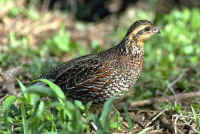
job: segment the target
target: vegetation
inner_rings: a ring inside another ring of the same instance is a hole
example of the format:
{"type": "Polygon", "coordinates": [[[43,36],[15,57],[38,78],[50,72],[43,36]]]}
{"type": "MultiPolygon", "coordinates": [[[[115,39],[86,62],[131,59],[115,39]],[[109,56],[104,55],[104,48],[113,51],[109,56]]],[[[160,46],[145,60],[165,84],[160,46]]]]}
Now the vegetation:
{"type": "MultiPolygon", "coordinates": [[[[50,134],[58,134],[62,133],[73,134],[93,133],[102,134],[108,134],[112,132],[130,132],[143,134],[155,130],[156,123],[152,123],[155,116],[159,113],[160,117],[168,119],[167,124],[172,125],[172,129],[183,132],[189,130],[195,133],[200,133],[200,107],[198,98],[191,98],[186,101],[176,102],[160,103],[156,108],[148,107],[146,113],[150,113],[149,111],[155,110],[153,114],[148,115],[146,119],[151,118],[145,121],[143,128],[139,127],[134,118],[138,114],[132,114],[127,107],[123,107],[123,114],[111,106],[115,98],[111,98],[106,103],[98,116],[90,111],[91,103],[84,105],[79,101],[71,102],[58,86],[47,80],[41,79],[36,81],[45,82],[49,87],[33,86],[24,83],[31,83],[33,79],[37,79],[41,72],[47,71],[52,67],[68,59],[91,53],[95,53],[104,48],[107,48],[106,44],[102,44],[100,40],[94,39],[91,37],[89,42],[86,46],[83,41],[73,39],[74,35],[73,30],[67,29],[65,20],[71,16],[60,12],[57,19],[53,12],[48,12],[46,16],[40,13],[34,4],[31,6],[19,6],[15,5],[13,0],[6,1],[0,0],[0,8],[4,7],[6,13],[0,15],[0,21],[6,28],[2,30],[0,24],[0,32],[4,34],[0,39],[0,70],[2,74],[2,79],[0,75],[0,87],[2,90],[9,85],[14,85],[14,89],[19,92],[16,95],[6,91],[6,94],[1,95],[0,104],[0,134],[22,133],[27,134],[35,134],[39,133],[50,134]],[[11,74],[14,78],[7,80],[5,77],[8,71],[20,66],[24,69],[22,74],[16,76],[11,74]],[[50,25],[48,20],[54,20],[52,27],[47,28],[46,25],[50,25]],[[21,24],[15,20],[19,20],[24,25],[21,29],[16,28],[21,24]],[[16,27],[12,27],[8,27],[13,21],[17,23],[16,27]],[[37,31],[39,26],[41,31],[37,31]]],[[[155,97],[175,95],[179,93],[186,93],[200,91],[200,54],[200,30],[200,9],[196,8],[189,9],[185,8],[181,10],[173,9],[170,13],[156,16],[156,24],[161,28],[161,34],[146,42],[145,47],[145,65],[143,73],[135,88],[135,91],[129,101],[134,101],[146,99],[150,99],[155,97]]],[[[117,31],[112,31],[108,35],[112,38],[118,40],[124,35],[128,25],[125,25],[117,31]]],[[[74,27],[83,32],[87,28],[96,24],[87,24],[76,21],[74,27]]],[[[134,19],[149,19],[153,12],[149,12],[139,11],[138,16],[134,19]]],[[[111,25],[105,23],[104,26],[111,27],[111,25]]],[[[143,112],[147,108],[140,108],[143,112]]]]}

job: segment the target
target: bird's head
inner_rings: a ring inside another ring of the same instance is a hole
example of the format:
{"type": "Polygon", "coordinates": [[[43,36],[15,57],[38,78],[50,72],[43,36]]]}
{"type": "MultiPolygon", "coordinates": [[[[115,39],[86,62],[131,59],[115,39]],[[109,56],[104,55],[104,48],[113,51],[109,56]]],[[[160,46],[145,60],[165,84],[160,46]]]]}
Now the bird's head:
{"type": "Polygon", "coordinates": [[[136,21],[134,24],[133,23],[130,27],[126,35],[126,38],[127,36],[129,40],[135,40],[137,44],[138,45],[144,46],[143,45],[145,40],[146,40],[151,37],[151,36],[160,32],[158,28],[153,25],[152,22],[151,22],[147,20],[140,20],[136,21]]]}

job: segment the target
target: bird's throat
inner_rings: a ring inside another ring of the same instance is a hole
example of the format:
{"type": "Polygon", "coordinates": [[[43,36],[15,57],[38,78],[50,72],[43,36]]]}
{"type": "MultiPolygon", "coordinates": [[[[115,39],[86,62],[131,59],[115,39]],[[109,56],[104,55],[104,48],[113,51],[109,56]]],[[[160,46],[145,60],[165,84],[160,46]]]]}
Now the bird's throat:
{"type": "Polygon", "coordinates": [[[142,40],[138,40],[137,42],[137,46],[138,45],[142,47],[144,46],[144,41],[142,40]]]}

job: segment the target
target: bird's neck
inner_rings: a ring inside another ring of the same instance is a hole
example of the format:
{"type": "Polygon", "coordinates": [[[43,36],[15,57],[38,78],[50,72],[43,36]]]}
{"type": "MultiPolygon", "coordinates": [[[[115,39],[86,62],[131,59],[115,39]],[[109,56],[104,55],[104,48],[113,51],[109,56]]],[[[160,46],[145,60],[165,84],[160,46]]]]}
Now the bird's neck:
{"type": "Polygon", "coordinates": [[[124,55],[130,55],[136,57],[136,58],[143,57],[144,53],[144,51],[143,42],[142,42],[135,40],[124,39],[119,45],[122,47],[120,47],[122,50],[124,55]]]}
{"type": "Polygon", "coordinates": [[[143,45],[141,45],[137,44],[137,41],[133,40],[123,39],[119,44],[114,47],[113,47],[109,49],[99,53],[102,57],[107,57],[107,59],[114,58],[121,58],[119,57],[123,56],[127,57],[125,56],[131,57],[135,59],[136,57],[139,60],[143,60],[144,54],[144,50],[143,45]]]}

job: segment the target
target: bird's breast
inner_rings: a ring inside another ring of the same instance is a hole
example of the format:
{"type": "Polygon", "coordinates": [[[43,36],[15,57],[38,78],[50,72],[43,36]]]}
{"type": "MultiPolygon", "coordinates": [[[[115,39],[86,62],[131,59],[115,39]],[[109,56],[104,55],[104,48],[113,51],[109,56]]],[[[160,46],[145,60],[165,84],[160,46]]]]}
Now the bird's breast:
{"type": "MultiPolygon", "coordinates": [[[[120,56],[119,59],[115,65],[115,69],[113,69],[113,71],[111,75],[109,76],[109,80],[113,82],[111,82],[106,86],[106,90],[103,90],[107,92],[106,94],[109,96],[119,96],[117,97],[123,96],[124,92],[129,90],[132,88],[139,77],[140,73],[142,69],[144,59],[142,58],[144,57],[136,58],[129,56],[120,56]]],[[[112,66],[111,63],[110,65],[112,66]]]]}

